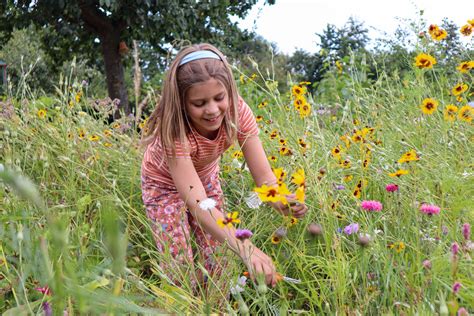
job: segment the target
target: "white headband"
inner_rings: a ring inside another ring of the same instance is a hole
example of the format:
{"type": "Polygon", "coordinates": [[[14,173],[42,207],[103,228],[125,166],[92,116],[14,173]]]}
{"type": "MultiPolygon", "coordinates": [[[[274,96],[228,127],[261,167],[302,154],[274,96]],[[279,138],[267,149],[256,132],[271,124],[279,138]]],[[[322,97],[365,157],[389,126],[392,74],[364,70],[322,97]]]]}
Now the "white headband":
{"type": "Polygon", "coordinates": [[[195,51],[190,53],[185,56],[184,56],[179,65],[180,66],[192,61],[200,59],[210,58],[215,59],[221,60],[221,58],[215,53],[209,50],[201,50],[199,51],[195,51]]]}

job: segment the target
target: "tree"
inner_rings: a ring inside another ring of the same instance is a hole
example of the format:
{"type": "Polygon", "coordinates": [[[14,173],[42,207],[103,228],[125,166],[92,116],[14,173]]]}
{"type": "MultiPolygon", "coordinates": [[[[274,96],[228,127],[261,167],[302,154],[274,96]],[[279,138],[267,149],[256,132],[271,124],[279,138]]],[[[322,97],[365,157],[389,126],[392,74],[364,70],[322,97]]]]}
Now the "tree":
{"type": "MultiPolygon", "coordinates": [[[[42,37],[45,50],[58,65],[76,55],[84,54],[90,60],[98,60],[97,56],[102,55],[106,75],[109,97],[121,99],[120,106],[127,115],[131,112],[128,100],[128,93],[124,83],[124,74],[123,59],[132,40],[148,42],[160,53],[166,53],[166,46],[176,40],[188,40],[192,42],[207,41],[213,43],[225,43],[223,35],[233,39],[232,34],[240,32],[235,23],[230,22],[229,16],[234,15],[243,18],[257,0],[245,1],[229,0],[221,1],[169,0],[165,1],[153,0],[138,0],[134,1],[118,0],[78,0],[74,1],[54,0],[9,0],[0,2],[0,12],[4,12],[0,17],[0,44],[5,43],[11,35],[14,28],[26,28],[32,23],[43,29],[52,28],[59,36],[51,32],[42,37]]],[[[265,0],[269,4],[273,4],[275,0],[265,0]]]]}

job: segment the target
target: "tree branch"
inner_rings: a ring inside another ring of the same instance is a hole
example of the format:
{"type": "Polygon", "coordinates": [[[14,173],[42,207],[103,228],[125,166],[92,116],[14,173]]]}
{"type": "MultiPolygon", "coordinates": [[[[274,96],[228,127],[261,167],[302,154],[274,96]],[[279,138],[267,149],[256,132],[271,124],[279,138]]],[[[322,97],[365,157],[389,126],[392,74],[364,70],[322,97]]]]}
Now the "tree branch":
{"type": "Polygon", "coordinates": [[[92,28],[96,33],[102,36],[109,32],[113,30],[113,25],[104,13],[98,10],[94,3],[91,3],[85,0],[82,0],[77,3],[79,3],[79,7],[81,11],[81,17],[88,27],[92,28]]]}

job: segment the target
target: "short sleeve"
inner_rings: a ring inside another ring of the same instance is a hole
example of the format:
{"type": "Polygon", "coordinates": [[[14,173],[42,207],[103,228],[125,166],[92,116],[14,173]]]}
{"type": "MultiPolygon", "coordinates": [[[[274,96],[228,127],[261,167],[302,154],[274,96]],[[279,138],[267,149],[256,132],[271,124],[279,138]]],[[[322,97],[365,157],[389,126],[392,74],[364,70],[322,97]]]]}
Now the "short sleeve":
{"type": "Polygon", "coordinates": [[[238,113],[239,119],[239,129],[237,135],[238,140],[239,144],[243,144],[248,137],[255,136],[259,135],[259,130],[256,121],[255,117],[251,109],[239,95],[238,113]]]}

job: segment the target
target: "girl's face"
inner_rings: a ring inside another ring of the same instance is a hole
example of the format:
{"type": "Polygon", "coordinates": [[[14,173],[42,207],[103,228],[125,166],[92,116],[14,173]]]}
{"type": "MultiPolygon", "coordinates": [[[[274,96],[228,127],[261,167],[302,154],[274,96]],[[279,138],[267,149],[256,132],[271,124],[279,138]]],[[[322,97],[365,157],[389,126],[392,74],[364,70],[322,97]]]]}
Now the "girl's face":
{"type": "Polygon", "coordinates": [[[229,102],[227,90],[225,88],[220,82],[215,79],[208,79],[210,80],[191,86],[187,91],[185,99],[185,107],[188,118],[195,129],[203,136],[209,139],[213,139],[217,136],[219,129],[222,124],[226,112],[229,106],[229,102]]]}

